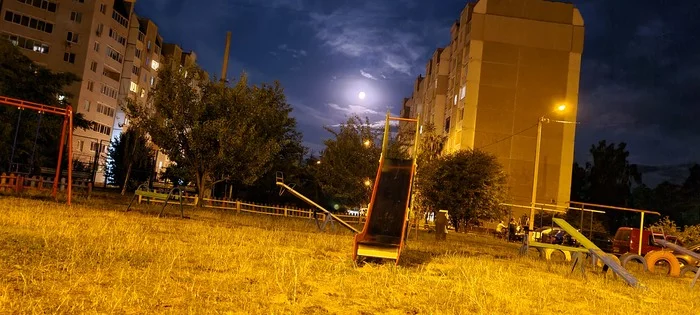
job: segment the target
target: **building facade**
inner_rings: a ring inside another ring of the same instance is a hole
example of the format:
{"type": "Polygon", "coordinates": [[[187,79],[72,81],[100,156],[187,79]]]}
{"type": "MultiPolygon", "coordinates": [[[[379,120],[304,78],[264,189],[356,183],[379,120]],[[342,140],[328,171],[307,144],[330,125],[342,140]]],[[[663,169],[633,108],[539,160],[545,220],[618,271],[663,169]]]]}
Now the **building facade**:
{"type": "MultiPolygon", "coordinates": [[[[156,24],[152,21],[138,16],[134,11],[135,0],[72,0],[68,1],[40,0],[0,0],[0,37],[8,39],[33,61],[56,72],[73,72],[82,79],[66,89],[71,94],[67,101],[92,124],[89,130],[76,129],[74,133],[73,158],[92,165],[97,160],[96,183],[105,183],[104,167],[110,142],[129,125],[120,106],[128,97],[145,103],[149,91],[155,84],[158,69],[163,58],[163,48],[165,44],[156,24]]],[[[168,165],[167,158],[161,156],[155,164],[168,165]]],[[[194,53],[184,53],[190,57],[194,58],[194,53]]]]}
{"type": "MultiPolygon", "coordinates": [[[[579,11],[572,4],[542,0],[480,0],[467,5],[451,28],[449,45],[435,52],[426,67],[426,76],[417,78],[412,96],[404,101],[402,115],[409,117],[420,115],[423,121],[432,123],[437,131],[448,136],[443,153],[449,153],[464,149],[479,149],[495,154],[508,176],[508,184],[511,203],[530,206],[534,173],[534,164],[538,122],[541,116],[564,121],[576,121],[581,58],[583,47],[584,23],[579,11]],[[554,109],[561,104],[566,104],[566,111],[555,114],[554,109]]],[[[553,122],[542,125],[537,202],[564,206],[569,199],[574,149],[575,124],[562,124],[553,122]]],[[[513,213],[530,211],[514,208],[513,213]]]]}

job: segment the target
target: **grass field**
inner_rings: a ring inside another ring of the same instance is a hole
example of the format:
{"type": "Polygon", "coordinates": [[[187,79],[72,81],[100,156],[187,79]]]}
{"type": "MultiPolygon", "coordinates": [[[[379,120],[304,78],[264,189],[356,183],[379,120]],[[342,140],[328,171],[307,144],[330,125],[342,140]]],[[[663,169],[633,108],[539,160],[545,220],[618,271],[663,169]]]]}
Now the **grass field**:
{"type": "Polygon", "coordinates": [[[569,276],[568,264],[550,264],[533,258],[517,256],[517,246],[488,237],[450,233],[446,242],[436,243],[432,234],[420,234],[418,241],[411,236],[398,268],[391,263],[356,266],[351,258],[352,236],[346,231],[319,233],[309,220],[186,209],[192,219],[156,218],[153,214],[157,210],[140,204],[138,211],[123,213],[126,202],[122,199],[104,199],[78,203],[71,208],[57,203],[0,196],[0,313],[133,313],[258,314],[517,314],[694,314],[700,306],[700,288],[688,289],[689,280],[650,275],[638,277],[647,290],[630,288],[623,281],[587,270],[587,280],[578,273],[569,276]]]}

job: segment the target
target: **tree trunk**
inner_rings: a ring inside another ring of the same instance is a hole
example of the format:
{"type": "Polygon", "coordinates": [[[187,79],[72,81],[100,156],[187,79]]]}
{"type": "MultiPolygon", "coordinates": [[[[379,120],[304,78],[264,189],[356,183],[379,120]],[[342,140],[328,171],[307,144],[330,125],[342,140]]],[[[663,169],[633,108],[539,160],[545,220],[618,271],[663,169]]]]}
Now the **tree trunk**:
{"type": "Polygon", "coordinates": [[[194,173],[196,177],[195,179],[196,181],[197,191],[199,196],[197,204],[194,206],[199,206],[204,195],[205,188],[204,187],[206,175],[206,173],[198,171],[194,173]]]}

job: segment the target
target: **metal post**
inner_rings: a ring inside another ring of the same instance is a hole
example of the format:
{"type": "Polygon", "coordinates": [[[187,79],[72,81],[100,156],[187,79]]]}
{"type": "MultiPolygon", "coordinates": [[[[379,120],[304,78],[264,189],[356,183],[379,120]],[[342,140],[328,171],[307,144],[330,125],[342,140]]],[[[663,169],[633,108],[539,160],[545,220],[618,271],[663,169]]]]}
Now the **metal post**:
{"type": "Polygon", "coordinates": [[[533,230],[534,224],[534,219],[535,207],[537,192],[538,175],[539,163],[540,152],[541,138],[542,126],[544,118],[540,117],[538,121],[537,132],[537,136],[535,157],[532,192],[531,201],[530,224],[530,230],[533,230]]]}
{"type": "Polygon", "coordinates": [[[390,111],[387,111],[383,138],[382,145],[382,150],[380,158],[380,162],[386,156],[387,148],[388,150],[389,135],[390,127],[389,129],[390,119],[390,111]]]}
{"type": "Polygon", "coordinates": [[[72,192],[72,187],[73,183],[72,178],[73,163],[72,156],[73,132],[72,134],[73,126],[72,108],[69,104],[67,107],[68,123],[68,149],[67,147],[68,153],[68,168],[67,175],[68,179],[67,196],[67,205],[71,206],[72,192]]]}
{"type": "Polygon", "coordinates": [[[227,73],[227,69],[229,56],[231,33],[229,30],[226,34],[226,39],[224,55],[223,63],[222,68],[221,81],[225,83],[226,81],[227,73]]]}
{"type": "Polygon", "coordinates": [[[61,134],[58,158],[52,191],[52,195],[55,199],[57,195],[58,184],[60,179],[63,149],[65,143],[66,131],[68,117],[64,116],[64,120],[62,126],[62,130],[61,134]]]}
{"type": "Polygon", "coordinates": [[[14,137],[14,140],[11,153],[9,168],[10,172],[12,172],[12,166],[14,158],[18,135],[21,122],[21,118],[23,110],[22,108],[18,108],[19,111],[18,116],[16,129],[14,137]]]}
{"type": "Polygon", "coordinates": [[[644,214],[646,213],[642,212],[641,211],[640,230],[639,234],[638,255],[642,256],[641,255],[642,251],[643,233],[644,214]]]}

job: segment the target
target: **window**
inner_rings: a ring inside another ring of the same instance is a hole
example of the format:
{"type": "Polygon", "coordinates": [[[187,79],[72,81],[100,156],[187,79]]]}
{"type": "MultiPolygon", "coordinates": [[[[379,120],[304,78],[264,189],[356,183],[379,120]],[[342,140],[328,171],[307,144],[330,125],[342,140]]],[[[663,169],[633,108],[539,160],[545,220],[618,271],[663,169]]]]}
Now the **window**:
{"type": "Polygon", "coordinates": [[[73,2],[84,3],[84,0],[73,0],[73,2]]]}
{"type": "Polygon", "coordinates": [[[108,106],[104,104],[98,102],[97,104],[96,111],[110,117],[114,117],[115,112],[114,108],[108,106]]]}
{"type": "MultiPolygon", "coordinates": [[[[97,132],[107,135],[111,135],[111,127],[109,127],[99,123],[93,121],[93,122],[90,123],[90,129],[97,132]]],[[[98,151],[99,147],[97,142],[92,142],[91,145],[91,151],[98,151]]]]}
{"type": "Polygon", "coordinates": [[[101,92],[102,94],[114,99],[117,99],[117,94],[118,96],[117,90],[107,85],[103,84],[102,83],[101,92]]]}
{"type": "Polygon", "coordinates": [[[112,17],[113,19],[126,28],[128,28],[128,19],[127,19],[118,13],[117,12],[116,10],[113,10],[112,17]]]}
{"type": "Polygon", "coordinates": [[[16,35],[5,33],[0,34],[0,38],[8,39],[12,44],[21,48],[29,50],[43,54],[49,54],[49,45],[39,41],[23,37],[23,36],[16,35]]]}
{"type": "Polygon", "coordinates": [[[52,33],[54,24],[41,20],[20,14],[7,10],[4,19],[9,22],[27,27],[48,33],[52,33]]]}
{"type": "Polygon", "coordinates": [[[90,151],[93,151],[94,152],[98,150],[98,143],[94,141],[91,141],[90,147],[90,151]]]}
{"type": "Polygon", "coordinates": [[[73,11],[70,16],[70,20],[75,22],[79,24],[82,20],[82,13],[73,11]]]}
{"type": "Polygon", "coordinates": [[[56,12],[57,7],[56,2],[44,0],[17,0],[20,2],[29,5],[51,12],[56,12]]]}
{"type": "Polygon", "coordinates": [[[115,81],[115,82],[119,82],[120,80],[120,73],[111,69],[110,69],[107,67],[103,67],[103,76],[107,77],[115,81]]]}
{"type": "Polygon", "coordinates": [[[118,52],[111,48],[112,47],[107,46],[106,51],[106,55],[112,59],[120,63],[124,62],[123,61],[123,56],[118,52]]]}
{"type": "Polygon", "coordinates": [[[109,32],[109,36],[119,43],[120,44],[124,46],[125,44],[126,46],[126,39],[125,37],[120,35],[117,31],[111,28],[110,28],[109,32]]]}
{"type": "Polygon", "coordinates": [[[93,48],[93,49],[95,52],[99,52],[100,46],[99,42],[95,42],[93,48]]]}
{"type": "Polygon", "coordinates": [[[465,98],[466,92],[466,86],[462,86],[460,90],[460,100],[465,98]]]}
{"type": "Polygon", "coordinates": [[[151,47],[151,41],[148,41],[147,44],[147,50],[150,51],[151,47]]]}
{"type": "Polygon", "coordinates": [[[79,35],[78,33],[70,32],[70,30],[67,34],[66,40],[69,42],[76,43],[78,43],[79,35]]]}
{"type": "Polygon", "coordinates": [[[145,97],[146,91],[146,89],[145,88],[141,88],[140,93],[140,97],[145,97]]]}
{"type": "Polygon", "coordinates": [[[133,93],[137,93],[138,91],[138,85],[134,82],[130,82],[130,91],[135,92],[133,93]]]}
{"type": "Polygon", "coordinates": [[[151,64],[151,68],[154,70],[158,70],[159,66],[159,64],[156,60],[152,60],[151,64]]]}
{"type": "Polygon", "coordinates": [[[135,56],[140,59],[141,58],[141,54],[143,52],[139,49],[135,49],[135,56]]]}
{"type": "Polygon", "coordinates": [[[136,66],[132,66],[132,72],[134,75],[139,76],[140,74],[140,67],[136,66]]]}
{"type": "Polygon", "coordinates": [[[104,25],[100,23],[100,25],[99,23],[96,29],[96,34],[98,37],[101,36],[102,33],[104,28],[104,25]]]}
{"type": "Polygon", "coordinates": [[[454,99],[453,104],[456,105],[457,103],[457,95],[454,95],[454,99]]]}
{"type": "Polygon", "coordinates": [[[73,64],[75,63],[75,59],[76,55],[74,53],[70,53],[66,52],[65,54],[64,52],[64,56],[63,60],[66,62],[73,64]]]}
{"type": "Polygon", "coordinates": [[[138,41],[143,42],[145,38],[145,34],[139,31],[138,36],[138,41]]]}
{"type": "Polygon", "coordinates": [[[90,91],[94,91],[94,82],[92,81],[88,81],[87,84],[87,89],[90,91]]]}
{"type": "Polygon", "coordinates": [[[91,63],[90,69],[92,72],[96,72],[97,66],[97,62],[93,61],[91,63]]]}
{"type": "Polygon", "coordinates": [[[106,14],[106,5],[104,4],[100,4],[100,9],[99,9],[101,13],[106,14]]]}
{"type": "Polygon", "coordinates": [[[77,150],[81,152],[83,151],[84,147],[84,141],[82,140],[77,140],[77,150]]]}
{"type": "Polygon", "coordinates": [[[90,111],[90,107],[91,105],[89,100],[85,100],[84,107],[84,111],[88,112],[90,111]]]}
{"type": "Polygon", "coordinates": [[[155,82],[155,77],[153,76],[151,76],[150,81],[150,85],[153,86],[155,82]]]}
{"type": "Polygon", "coordinates": [[[449,132],[450,128],[450,117],[447,117],[445,121],[444,130],[447,134],[449,132]]]}

